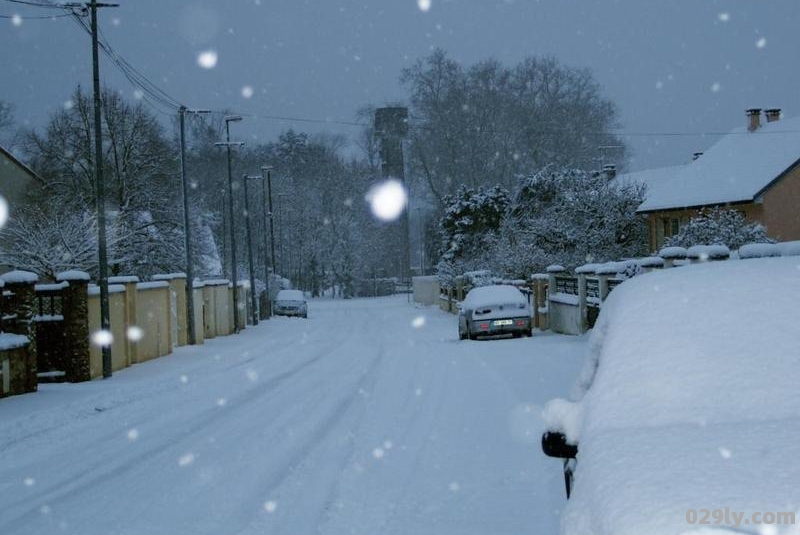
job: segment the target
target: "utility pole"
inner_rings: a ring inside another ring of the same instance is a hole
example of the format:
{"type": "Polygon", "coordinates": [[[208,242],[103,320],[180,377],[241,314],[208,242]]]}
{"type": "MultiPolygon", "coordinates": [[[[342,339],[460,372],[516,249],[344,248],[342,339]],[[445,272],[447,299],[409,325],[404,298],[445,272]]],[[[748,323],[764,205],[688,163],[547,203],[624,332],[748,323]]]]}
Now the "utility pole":
{"type": "Polygon", "coordinates": [[[268,192],[268,202],[270,225],[270,237],[271,261],[273,273],[276,273],[275,254],[274,225],[274,218],[272,200],[271,173],[271,166],[266,166],[262,168],[262,172],[266,171],[266,177],[268,192]]]}
{"type": "MultiPolygon", "coordinates": [[[[97,0],[92,0],[88,5],[91,15],[93,79],[95,153],[95,177],[98,232],[98,255],[99,269],[101,329],[106,332],[111,333],[110,320],[107,255],[105,191],[103,173],[102,128],[102,107],[100,91],[97,9],[104,7],[118,7],[119,4],[98,3],[97,0]]],[[[102,345],[102,360],[103,378],[108,378],[112,376],[112,366],[111,343],[102,345]]]]}
{"type": "Polygon", "coordinates": [[[253,176],[243,175],[245,204],[245,214],[247,237],[248,258],[249,268],[251,307],[251,321],[254,326],[258,324],[258,309],[255,290],[255,274],[252,241],[252,229],[249,204],[248,181],[252,179],[261,179],[261,176],[253,176]]]}
{"type": "Polygon", "coordinates": [[[187,317],[187,340],[189,345],[196,345],[196,338],[194,308],[194,288],[193,283],[194,279],[192,251],[191,248],[191,233],[189,203],[189,188],[186,177],[185,162],[185,117],[187,113],[210,113],[209,111],[203,110],[194,110],[190,111],[184,106],[179,107],[180,131],[180,165],[183,197],[185,258],[187,317]]]}
{"type": "MultiPolygon", "coordinates": [[[[261,236],[264,240],[264,282],[267,286],[267,308],[265,316],[268,318],[272,317],[272,296],[271,287],[272,277],[269,276],[269,262],[267,262],[267,211],[272,218],[272,207],[267,205],[267,187],[272,178],[270,172],[273,166],[267,165],[261,166],[261,215],[263,216],[264,232],[261,236]]],[[[275,250],[273,247],[272,254],[272,274],[277,275],[275,268],[275,250]]],[[[270,189],[270,199],[272,199],[272,189],[270,189]]],[[[270,232],[273,226],[270,223],[270,232]]]]}
{"type": "Polygon", "coordinates": [[[230,134],[229,123],[243,120],[241,116],[226,116],[224,119],[226,127],[226,142],[216,142],[214,146],[225,146],[227,150],[228,192],[229,221],[231,254],[231,276],[233,288],[233,302],[234,332],[239,332],[239,314],[238,291],[235,230],[233,201],[234,203],[231,151],[231,146],[234,145],[240,146],[245,144],[242,142],[230,142],[230,134]]]}

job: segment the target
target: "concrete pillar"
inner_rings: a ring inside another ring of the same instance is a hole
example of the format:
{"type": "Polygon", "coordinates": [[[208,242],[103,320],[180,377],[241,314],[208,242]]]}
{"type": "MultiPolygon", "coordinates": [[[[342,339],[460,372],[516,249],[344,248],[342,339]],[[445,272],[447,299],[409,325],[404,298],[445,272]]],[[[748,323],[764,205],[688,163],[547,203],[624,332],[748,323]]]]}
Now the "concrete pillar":
{"type": "Polygon", "coordinates": [[[7,300],[8,305],[7,309],[17,316],[13,319],[5,321],[2,326],[6,332],[25,336],[29,339],[27,359],[24,365],[25,371],[24,388],[26,392],[34,392],[38,389],[37,370],[36,326],[33,320],[38,310],[37,301],[35,291],[35,285],[38,280],[38,275],[34,273],[25,271],[12,271],[3,275],[2,278],[5,284],[4,289],[11,293],[7,300]]]}
{"type": "Polygon", "coordinates": [[[609,276],[604,274],[597,275],[598,281],[598,296],[601,303],[606,299],[609,293],[609,286],[608,282],[609,276]]]}
{"type": "Polygon", "coordinates": [[[90,341],[88,305],[88,286],[90,279],[89,274],[81,271],[68,271],[57,274],[56,279],[60,282],[64,281],[68,283],[67,287],[62,290],[62,302],[63,328],[65,339],[65,354],[64,358],[66,379],[69,382],[81,382],[91,380],[90,341]]]}
{"type": "Polygon", "coordinates": [[[186,274],[182,273],[175,273],[173,274],[155,275],[152,277],[153,281],[164,281],[168,283],[170,293],[175,296],[176,304],[176,317],[173,318],[170,313],[170,321],[177,321],[177,340],[172,340],[172,345],[182,346],[187,345],[188,341],[187,308],[186,285],[186,274]]]}
{"type": "Polygon", "coordinates": [[[126,363],[129,367],[129,365],[139,362],[137,340],[132,338],[131,334],[137,330],[131,330],[132,327],[140,328],[137,324],[137,284],[140,280],[135,276],[119,276],[109,278],[109,284],[121,284],[125,287],[124,298],[124,319],[126,363]]]}

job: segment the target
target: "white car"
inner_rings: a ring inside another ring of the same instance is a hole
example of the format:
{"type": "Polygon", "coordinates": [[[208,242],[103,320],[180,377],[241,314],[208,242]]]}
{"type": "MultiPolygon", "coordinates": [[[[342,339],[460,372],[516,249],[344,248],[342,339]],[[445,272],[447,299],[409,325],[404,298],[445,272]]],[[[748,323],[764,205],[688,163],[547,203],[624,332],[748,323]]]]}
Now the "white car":
{"type": "Polygon", "coordinates": [[[697,533],[791,533],[800,505],[800,381],[800,256],[727,261],[686,266],[635,277],[614,289],[605,303],[591,337],[588,359],[571,400],[551,400],[542,412],[547,431],[542,445],[548,455],[566,458],[567,482],[574,467],[572,493],[561,518],[563,535],[667,535],[697,533]]]}
{"type": "Polygon", "coordinates": [[[307,306],[307,302],[303,293],[301,290],[280,290],[276,296],[273,308],[274,315],[293,316],[308,318],[307,306]]]}
{"type": "Polygon", "coordinates": [[[515,337],[532,335],[532,317],[531,308],[527,297],[514,286],[506,285],[491,285],[474,288],[469,291],[464,300],[460,305],[459,320],[459,339],[469,338],[474,340],[479,336],[489,336],[505,334],[511,334],[515,337]]]}

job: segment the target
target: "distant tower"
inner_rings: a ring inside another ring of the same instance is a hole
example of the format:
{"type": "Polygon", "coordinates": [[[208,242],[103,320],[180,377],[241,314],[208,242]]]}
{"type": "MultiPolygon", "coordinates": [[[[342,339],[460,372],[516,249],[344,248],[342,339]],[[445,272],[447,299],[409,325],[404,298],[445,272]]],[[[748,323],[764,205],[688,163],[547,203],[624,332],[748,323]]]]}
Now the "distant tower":
{"type": "MultiPolygon", "coordinates": [[[[408,188],[405,181],[403,143],[408,133],[408,109],[404,107],[386,107],[376,109],[375,116],[375,136],[379,140],[381,164],[381,173],[384,179],[393,178],[402,182],[408,193],[408,188]]],[[[403,234],[400,238],[401,250],[401,263],[400,276],[410,283],[411,278],[410,257],[410,237],[408,205],[401,216],[400,230],[403,234]]]]}

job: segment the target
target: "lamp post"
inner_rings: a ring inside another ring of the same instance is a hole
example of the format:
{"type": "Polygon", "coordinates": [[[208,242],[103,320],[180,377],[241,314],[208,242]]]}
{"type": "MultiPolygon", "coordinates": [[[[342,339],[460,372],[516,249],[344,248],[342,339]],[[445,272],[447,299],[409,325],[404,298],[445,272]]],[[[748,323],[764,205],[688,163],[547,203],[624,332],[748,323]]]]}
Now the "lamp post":
{"type": "Polygon", "coordinates": [[[241,146],[245,144],[242,142],[230,142],[230,122],[242,121],[242,117],[237,115],[231,115],[224,118],[226,130],[226,142],[216,142],[214,146],[226,146],[227,152],[228,188],[228,199],[231,254],[231,276],[233,288],[233,302],[234,332],[239,332],[239,317],[238,288],[237,273],[235,227],[234,221],[232,163],[231,158],[231,145],[241,146]]]}
{"type": "Polygon", "coordinates": [[[253,253],[252,246],[252,228],[250,214],[249,202],[248,181],[262,179],[259,175],[253,176],[243,175],[245,203],[245,215],[247,235],[247,243],[249,268],[251,307],[251,317],[253,326],[258,324],[258,310],[255,289],[255,274],[253,253]]]}

